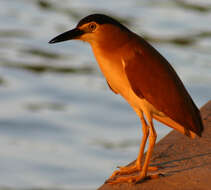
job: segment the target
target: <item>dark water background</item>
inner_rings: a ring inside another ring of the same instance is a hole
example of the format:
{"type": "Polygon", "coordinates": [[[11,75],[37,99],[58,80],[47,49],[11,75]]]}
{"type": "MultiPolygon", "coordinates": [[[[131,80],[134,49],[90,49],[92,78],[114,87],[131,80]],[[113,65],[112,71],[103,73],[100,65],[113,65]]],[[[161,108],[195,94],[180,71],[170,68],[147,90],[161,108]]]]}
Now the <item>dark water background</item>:
{"type": "MultiPolygon", "coordinates": [[[[76,42],[68,42],[56,45],[50,45],[46,42],[56,35],[74,27],[80,18],[92,13],[106,13],[116,18],[144,37],[158,49],[167,58],[177,71],[199,108],[211,98],[211,2],[206,0],[189,0],[185,1],[179,0],[115,0],[60,0],[0,0],[0,186],[4,189],[12,188],[17,189],[47,188],[72,189],[95,189],[110,175],[117,165],[124,165],[136,158],[141,135],[139,120],[132,110],[120,96],[115,96],[108,88],[98,68],[88,44],[76,42]]],[[[170,129],[159,124],[157,125],[159,139],[168,133],[170,129]]]]}

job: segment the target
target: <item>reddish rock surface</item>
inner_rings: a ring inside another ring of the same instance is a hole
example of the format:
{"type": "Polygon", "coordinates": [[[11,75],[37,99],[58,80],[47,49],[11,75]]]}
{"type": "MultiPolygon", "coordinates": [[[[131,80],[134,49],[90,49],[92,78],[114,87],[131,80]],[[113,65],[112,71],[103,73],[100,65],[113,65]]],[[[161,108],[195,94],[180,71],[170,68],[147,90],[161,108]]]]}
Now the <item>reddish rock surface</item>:
{"type": "Polygon", "coordinates": [[[98,190],[160,190],[211,190],[211,101],[210,101],[200,109],[203,120],[204,126],[204,131],[201,138],[197,137],[195,139],[191,139],[183,135],[176,131],[171,132],[159,142],[156,144],[153,155],[151,161],[151,165],[158,165],[162,167],[158,172],[164,174],[164,176],[157,179],[149,180],[143,182],[138,184],[131,184],[125,183],[112,185],[106,184],[102,185],[98,190]]]}

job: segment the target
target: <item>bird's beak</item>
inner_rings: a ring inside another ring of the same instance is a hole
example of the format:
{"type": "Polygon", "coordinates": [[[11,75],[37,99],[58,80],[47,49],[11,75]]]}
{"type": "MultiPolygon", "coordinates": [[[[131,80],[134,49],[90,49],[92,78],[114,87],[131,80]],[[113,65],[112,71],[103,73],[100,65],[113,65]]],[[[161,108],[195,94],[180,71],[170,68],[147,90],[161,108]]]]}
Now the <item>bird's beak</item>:
{"type": "Polygon", "coordinates": [[[56,43],[69,40],[78,39],[79,39],[82,34],[84,34],[84,31],[77,28],[74,28],[74,29],[67,31],[57,36],[48,42],[51,43],[49,44],[56,43]]]}

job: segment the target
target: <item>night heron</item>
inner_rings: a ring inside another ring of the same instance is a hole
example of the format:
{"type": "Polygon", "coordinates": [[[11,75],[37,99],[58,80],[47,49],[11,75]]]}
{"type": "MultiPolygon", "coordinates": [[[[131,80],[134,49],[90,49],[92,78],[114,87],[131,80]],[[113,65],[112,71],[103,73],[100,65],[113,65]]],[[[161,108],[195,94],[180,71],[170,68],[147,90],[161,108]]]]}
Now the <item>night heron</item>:
{"type": "MultiPolygon", "coordinates": [[[[75,28],[60,35],[52,39],[49,43],[55,43],[75,39],[87,42],[91,45],[94,54],[102,72],[106,79],[109,87],[114,93],[119,94],[129,103],[141,120],[142,124],[143,136],[138,156],[134,165],[122,167],[118,170],[114,172],[107,182],[111,183],[128,182],[137,182],[147,177],[147,170],[155,170],[158,168],[149,166],[150,159],[156,139],[157,135],[153,125],[153,118],[162,123],[192,138],[196,135],[200,136],[203,130],[203,126],[200,113],[176,72],[164,57],[154,48],[142,38],[112,18],[101,14],[94,14],[86,17],[79,21],[75,28]],[[142,161],[144,150],[148,136],[149,136],[149,145],[143,166],[142,161]],[[139,175],[129,175],[137,171],[139,175]],[[128,174],[123,176],[121,174],[128,174]]],[[[158,175],[151,175],[152,178],[158,175]]]]}

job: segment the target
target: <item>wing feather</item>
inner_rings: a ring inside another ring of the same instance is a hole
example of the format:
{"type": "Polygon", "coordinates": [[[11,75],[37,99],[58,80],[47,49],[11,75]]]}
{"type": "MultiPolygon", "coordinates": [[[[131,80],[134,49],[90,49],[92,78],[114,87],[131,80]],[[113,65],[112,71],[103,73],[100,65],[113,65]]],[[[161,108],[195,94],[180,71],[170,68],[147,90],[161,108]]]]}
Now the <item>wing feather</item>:
{"type": "Polygon", "coordinates": [[[133,56],[125,60],[125,71],[128,78],[130,84],[137,96],[144,98],[152,104],[155,108],[164,113],[169,117],[183,126],[187,129],[194,132],[200,136],[203,129],[203,127],[199,111],[180,79],[173,68],[164,57],[149,44],[142,39],[138,45],[136,45],[133,56]]]}

